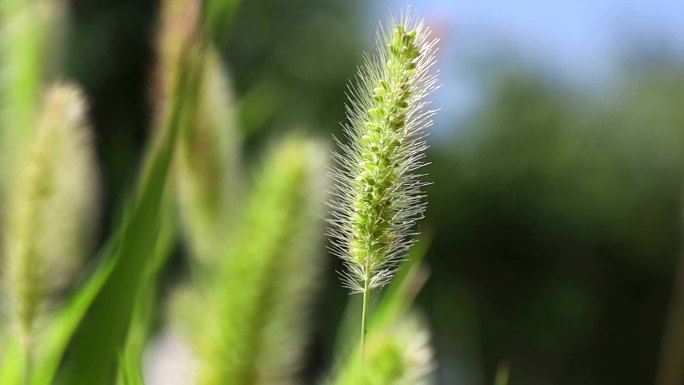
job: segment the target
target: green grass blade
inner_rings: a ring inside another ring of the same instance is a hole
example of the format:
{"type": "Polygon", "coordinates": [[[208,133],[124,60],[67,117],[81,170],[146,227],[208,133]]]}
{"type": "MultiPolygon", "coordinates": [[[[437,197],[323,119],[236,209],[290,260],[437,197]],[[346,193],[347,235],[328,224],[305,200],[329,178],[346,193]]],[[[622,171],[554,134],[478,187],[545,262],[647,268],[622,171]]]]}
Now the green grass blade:
{"type": "Polygon", "coordinates": [[[158,242],[153,253],[147,276],[143,281],[136,302],[132,321],[125,344],[120,355],[119,374],[119,381],[127,379],[124,384],[131,383],[131,373],[136,373],[140,371],[140,365],[154,319],[156,307],[158,277],[172,250],[175,227],[171,207],[171,199],[164,203],[168,207],[163,211],[166,215],[163,219],[158,242]]]}
{"type": "MultiPolygon", "coordinates": [[[[84,316],[87,310],[111,272],[114,265],[114,259],[106,259],[84,285],[77,290],[75,296],[59,310],[45,330],[41,330],[40,339],[41,343],[36,351],[34,370],[35,370],[32,383],[36,385],[48,385],[52,382],[67,345],[77,326],[84,316]]],[[[0,368],[0,384],[20,384],[22,362],[19,341],[15,339],[10,339],[5,347],[6,350],[0,368]]],[[[112,246],[105,248],[102,255],[110,255],[112,246]]]]}
{"type": "Polygon", "coordinates": [[[119,373],[117,381],[117,385],[144,385],[142,373],[139,363],[135,358],[127,355],[125,352],[120,355],[119,373]]]}
{"type": "Polygon", "coordinates": [[[382,295],[371,321],[371,328],[376,327],[381,327],[392,321],[398,315],[407,310],[411,307],[416,296],[426,281],[428,273],[422,263],[426,256],[431,242],[431,236],[426,232],[411,249],[408,257],[400,266],[393,281],[382,295]]]}
{"type": "Polygon", "coordinates": [[[24,357],[21,353],[21,347],[18,340],[15,338],[6,338],[5,342],[3,359],[0,368],[0,383],[10,385],[17,385],[21,383],[22,369],[24,366],[24,357]]]}
{"type": "Polygon", "coordinates": [[[190,113],[185,106],[194,104],[198,74],[198,66],[195,59],[200,59],[198,55],[188,55],[189,60],[184,62],[180,73],[168,126],[162,137],[154,146],[143,173],[129,219],[121,225],[122,236],[120,246],[114,256],[117,260],[110,277],[91,307],[72,346],[70,358],[65,369],[64,383],[71,385],[109,384],[113,381],[118,353],[125,343],[138,295],[152,259],[150,257],[153,253],[159,237],[164,196],[178,129],[188,117],[190,113]]]}
{"type": "Polygon", "coordinates": [[[41,346],[37,353],[36,359],[37,363],[33,385],[50,385],[53,380],[69,341],[80,322],[109,277],[115,264],[115,260],[110,259],[103,262],[103,263],[84,286],[77,291],[75,297],[54,318],[45,334],[41,339],[41,346]]]}

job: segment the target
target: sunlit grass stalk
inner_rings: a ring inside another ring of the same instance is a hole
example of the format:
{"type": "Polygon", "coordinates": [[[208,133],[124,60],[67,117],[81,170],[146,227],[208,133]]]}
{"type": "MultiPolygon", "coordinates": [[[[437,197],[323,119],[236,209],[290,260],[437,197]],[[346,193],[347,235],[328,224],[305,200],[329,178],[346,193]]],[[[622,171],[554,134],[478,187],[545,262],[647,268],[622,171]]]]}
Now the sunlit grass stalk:
{"type": "Polygon", "coordinates": [[[316,247],[320,240],[316,236],[324,188],[325,148],[316,142],[298,136],[285,139],[270,152],[258,174],[236,225],[221,267],[204,279],[205,314],[199,315],[203,338],[196,345],[201,362],[199,370],[199,384],[206,385],[233,384],[237,385],[276,384],[296,383],[294,376],[301,363],[302,344],[306,341],[307,308],[314,294],[322,255],[316,247]]]}
{"type": "Polygon", "coordinates": [[[86,252],[87,241],[92,230],[96,191],[93,148],[90,138],[90,131],[85,122],[84,102],[78,90],[68,85],[55,85],[47,91],[38,123],[35,137],[20,163],[18,176],[8,193],[8,213],[4,229],[4,248],[6,259],[6,273],[5,280],[13,320],[12,327],[21,339],[25,355],[25,382],[31,372],[31,352],[36,324],[48,301],[51,293],[63,287],[79,267],[86,252]]]}
{"type": "Polygon", "coordinates": [[[142,363],[149,336],[154,324],[156,307],[155,300],[159,297],[158,282],[159,276],[172,250],[176,233],[171,200],[165,195],[160,212],[161,218],[158,239],[149,257],[151,262],[146,265],[145,281],[140,288],[133,311],[126,341],[121,349],[119,356],[117,385],[124,385],[135,384],[135,379],[142,378],[142,363]]]}
{"type": "Polygon", "coordinates": [[[344,126],[348,144],[339,143],[340,152],[333,154],[339,167],[331,173],[336,181],[335,197],[331,203],[331,228],[329,233],[333,239],[332,249],[345,263],[347,271],[342,273],[344,285],[354,293],[362,293],[361,350],[365,350],[365,336],[372,292],[381,288],[391,279],[398,261],[402,259],[411,245],[415,222],[423,216],[425,205],[421,189],[425,184],[416,170],[423,166],[426,147],[425,130],[431,123],[432,111],[427,109],[427,96],[436,86],[436,78],[432,69],[437,40],[430,37],[430,31],[424,24],[406,14],[398,21],[392,20],[378,34],[376,53],[367,57],[357,76],[357,85],[350,88],[347,110],[348,121],[344,126]]]}

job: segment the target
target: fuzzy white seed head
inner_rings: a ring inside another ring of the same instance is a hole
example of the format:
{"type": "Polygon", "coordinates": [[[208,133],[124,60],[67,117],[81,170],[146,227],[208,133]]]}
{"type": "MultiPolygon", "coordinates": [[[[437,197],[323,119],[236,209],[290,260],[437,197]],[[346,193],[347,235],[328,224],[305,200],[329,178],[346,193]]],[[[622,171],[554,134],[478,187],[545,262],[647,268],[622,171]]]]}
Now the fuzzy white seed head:
{"type": "Polygon", "coordinates": [[[88,250],[90,234],[94,227],[97,199],[97,177],[94,162],[95,158],[90,129],[87,125],[85,103],[80,92],[76,87],[66,84],[56,84],[47,89],[44,102],[37,122],[35,136],[27,153],[22,154],[22,162],[17,164],[18,172],[14,183],[9,191],[8,212],[3,230],[3,250],[6,258],[3,275],[16,328],[24,335],[30,334],[44,305],[50,298],[50,294],[66,286],[80,267],[88,250]]]}
{"type": "Polygon", "coordinates": [[[330,203],[331,211],[329,235],[332,239],[331,250],[345,262],[347,271],[342,273],[344,285],[354,293],[381,288],[391,279],[398,261],[402,259],[413,242],[416,221],[423,217],[425,206],[422,188],[426,183],[418,170],[425,165],[426,130],[430,125],[434,111],[429,109],[427,97],[438,85],[434,68],[437,39],[430,36],[430,30],[420,21],[406,14],[397,21],[392,19],[377,35],[377,51],[366,58],[356,77],[356,85],[349,87],[349,102],[347,106],[347,121],[343,126],[347,143],[338,142],[339,151],[332,154],[338,166],[331,173],[335,182],[334,197],[330,203]]]}

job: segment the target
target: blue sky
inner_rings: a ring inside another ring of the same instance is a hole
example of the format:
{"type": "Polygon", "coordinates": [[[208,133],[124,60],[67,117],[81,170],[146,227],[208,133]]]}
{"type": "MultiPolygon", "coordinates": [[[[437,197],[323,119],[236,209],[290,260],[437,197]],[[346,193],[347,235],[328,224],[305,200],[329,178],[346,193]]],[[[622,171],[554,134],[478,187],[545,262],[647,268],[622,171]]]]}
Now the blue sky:
{"type": "MultiPolygon", "coordinates": [[[[609,81],[625,63],[626,51],[635,42],[657,49],[663,49],[684,59],[684,0],[573,0],[559,1],[521,0],[517,1],[453,0],[414,0],[410,3],[420,15],[443,31],[443,43],[440,64],[444,86],[436,98],[449,119],[467,114],[477,103],[478,86],[472,78],[472,66],[480,59],[498,51],[502,54],[533,61],[537,67],[567,80],[587,85],[599,85],[609,81]]],[[[372,2],[371,20],[384,19],[389,9],[395,12],[405,6],[406,0],[383,0],[372,2]]]]}

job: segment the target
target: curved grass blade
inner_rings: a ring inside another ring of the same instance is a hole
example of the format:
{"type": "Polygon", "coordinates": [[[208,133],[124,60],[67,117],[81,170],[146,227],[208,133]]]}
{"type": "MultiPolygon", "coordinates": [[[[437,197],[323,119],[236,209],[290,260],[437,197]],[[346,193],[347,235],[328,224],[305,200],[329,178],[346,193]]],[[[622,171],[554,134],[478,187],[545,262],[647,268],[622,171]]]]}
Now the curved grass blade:
{"type": "MultiPolygon", "coordinates": [[[[115,259],[105,258],[102,263],[83,286],[79,287],[75,292],[75,296],[55,314],[53,319],[40,335],[41,343],[38,347],[35,357],[34,373],[32,379],[32,385],[47,385],[52,383],[69,341],[79,323],[83,318],[88,308],[108,278],[115,264],[115,259]]],[[[18,339],[9,340],[0,368],[0,384],[19,384],[21,380],[22,361],[18,339]]],[[[110,255],[115,242],[103,248],[102,256],[110,255]]],[[[99,261],[103,258],[95,258],[99,261]]]]}
{"type": "Polygon", "coordinates": [[[181,68],[170,118],[166,130],[157,145],[152,147],[135,196],[129,219],[121,225],[122,236],[120,246],[114,256],[117,261],[109,279],[94,302],[71,348],[70,358],[65,369],[64,382],[71,385],[111,384],[113,380],[118,354],[124,343],[129,329],[136,302],[149,265],[153,261],[150,257],[158,241],[162,215],[163,200],[179,127],[192,116],[193,111],[187,107],[194,105],[200,69],[200,55],[187,55],[181,68]]]}

